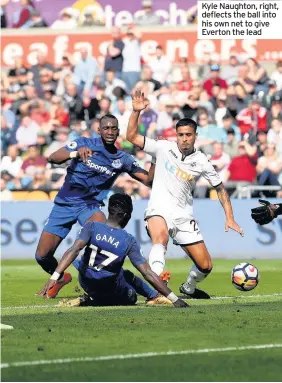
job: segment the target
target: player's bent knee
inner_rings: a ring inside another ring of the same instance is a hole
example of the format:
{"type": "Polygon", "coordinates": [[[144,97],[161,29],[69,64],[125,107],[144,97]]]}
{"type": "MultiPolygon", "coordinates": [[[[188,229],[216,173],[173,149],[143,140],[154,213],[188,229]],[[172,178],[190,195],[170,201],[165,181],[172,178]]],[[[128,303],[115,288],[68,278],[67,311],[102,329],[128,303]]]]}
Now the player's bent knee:
{"type": "Polygon", "coordinates": [[[124,270],[124,277],[127,283],[131,284],[133,281],[135,277],[135,275],[133,274],[134,273],[128,270],[124,270]]]}

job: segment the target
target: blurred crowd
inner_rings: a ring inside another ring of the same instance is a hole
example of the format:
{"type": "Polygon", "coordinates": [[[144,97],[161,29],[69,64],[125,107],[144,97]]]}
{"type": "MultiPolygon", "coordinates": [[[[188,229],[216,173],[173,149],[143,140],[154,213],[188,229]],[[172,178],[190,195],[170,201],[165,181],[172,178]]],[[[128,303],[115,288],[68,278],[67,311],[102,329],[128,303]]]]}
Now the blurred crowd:
{"type": "MultiPolygon", "coordinates": [[[[75,7],[64,7],[59,13],[58,18],[49,27],[56,30],[103,26],[106,24],[102,13],[97,12],[90,7],[88,8],[81,14],[79,10],[75,7]]],[[[19,0],[20,9],[11,15],[12,21],[12,28],[28,29],[29,28],[41,28],[48,27],[44,19],[44,15],[41,15],[39,10],[35,6],[34,1],[30,0],[19,0]]],[[[136,17],[132,20],[135,25],[144,26],[152,26],[161,24],[161,18],[154,11],[154,5],[152,0],[141,0],[140,3],[141,8],[136,15],[136,17]]],[[[194,5],[186,12],[187,22],[189,24],[195,23],[197,19],[197,5],[194,5]]],[[[7,28],[6,12],[5,8],[10,0],[1,0],[1,28],[7,28]]]]}
{"type": "MultiPolygon", "coordinates": [[[[55,165],[47,163],[47,157],[54,151],[81,136],[98,137],[99,118],[108,113],[112,113],[118,118],[120,130],[117,146],[135,156],[141,165],[148,170],[151,158],[142,151],[137,151],[125,138],[131,107],[130,93],[136,88],[142,88],[151,103],[140,116],[139,129],[142,134],[152,138],[163,137],[168,140],[176,141],[175,123],[181,118],[188,117],[198,122],[198,135],[196,147],[207,155],[231,193],[240,185],[282,186],[282,61],[277,62],[274,71],[267,72],[263,66],[251,57],[246,60],[235,54],[231,55],[227,64],[221,66],[210,58],[200,65],[191,65],[184,56],[175,64],[166,56],[161,46],[156,47],[154,56],[148,63],[144,63],[140,48],[141,35],[132,28],[128,28],[125,38],[121,37],[119,28],[114,28],[103,66],[83,46],[80,50],[80,58],[75,64],[68,53],[64,54],[61,65],[56,67],[47,61],[43,52],[37,51],[37,65],[26,67],[21,57],[16,57],[13,68],[1,74],[1,143],[2,155],[0,168],[2,199],[12,199],[12,190],[58,190],[62,185],[68,164],[55,165]]],[[[122,190],[136,199],[147,199],[150,193],[149,189],[124,175],[117,180],[113,191],[122,190]]],[[[199,179],[194,197],[204,198],[209,196],[209,186],[204,179],[199,179]]],[[[275,196],[278,191],[263,191],[265,196],[275,196]]]]}

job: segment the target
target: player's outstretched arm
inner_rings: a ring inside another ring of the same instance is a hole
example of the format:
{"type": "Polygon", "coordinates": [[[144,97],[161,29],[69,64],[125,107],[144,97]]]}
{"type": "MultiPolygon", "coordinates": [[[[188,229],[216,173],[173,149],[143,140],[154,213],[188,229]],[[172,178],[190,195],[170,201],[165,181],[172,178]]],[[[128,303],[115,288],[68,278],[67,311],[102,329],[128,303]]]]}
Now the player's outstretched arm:
{"type": "Polygon", "coordinates": [[[142,264],[134,266],[137,268],[137,269],[150,284],[160,293],[171,301],[175,307],[182,308],[190,307],[185,303],[185,302],[177,297],[164,283],[157,274],[154,273],[148,263],[147,262],[142,264]]]}
{"type": "Polygon", "coordinates": [[[270,204],[270,202],[263,200],[260,199],[259,201],[262,206],[251,209],[251,216],[254,221],[260,225],[264,225],[269,223],[279,215],[282,215],[282,204],[270,204]]]}
{"type": "Polygon", "coordinates": [[[76,240],[72,247],[66,251],[58,265],[55,271],[48,281],[43,287],[36,295],[40,295],[44,296],[48,291],[48,290],[54,286],[60,277],[61,273],[63,273],[72,263],[77,257],[82,249],[88,244],[84,241],[80,239],[79,239],[77,240],[76,240]]]}
{"type": "Polygon", "coordinates": [[[222,183],[216,187],[217,194],[225,213],[226,219],[225,227],[225,231],[229,231],[229,228],[237,232],[242,236],[244,236],[243,229],[235,222],[231,202],[228,194],[223,184],[222,183]]]}
{"type": "Polygon", "coordinates": [[[142,149],[144,148],[144,146],[145,138],[138,131],[138,121],[140,114],[140,112],[146,108],[149,104],[149,102],[145,97],[143,92],[139,89],[132,94],[132,100],[133,110],[130,117],[127,131],[126,138],[128,141],[142,149]]]}
{"type": "Polygon", "coordinates": [[[56,164],[61,164],[71,159],[76,158],[81,158],[83,162],[86,162],[88,157],[92,155],[92,151],[88,148],[86,147],[82,147],[80,148],[76,151],[69,151],[63,147],[59,149],[53,153],[47,158],[48,162],[56,164]]]}

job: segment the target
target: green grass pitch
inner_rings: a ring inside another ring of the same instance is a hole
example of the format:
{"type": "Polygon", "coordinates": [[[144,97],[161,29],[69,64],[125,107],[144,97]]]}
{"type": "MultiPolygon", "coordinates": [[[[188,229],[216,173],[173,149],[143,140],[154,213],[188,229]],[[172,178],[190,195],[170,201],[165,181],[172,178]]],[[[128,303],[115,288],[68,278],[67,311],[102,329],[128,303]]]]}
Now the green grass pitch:
{"type": "MultiPolygon", "coordinates": [[[[2,350],[2,381],[267,381],[282,381],[282,260],[253,261],[260,271],[260,282],[256,289],[247,293],[240,292],[233,287],[230,281],[231,268],[239,261],[214,260],[214,271],[200,286],[216,298],[208,301],[191,301],[190,309],[175,309],[171,307],[146,307],[141,298],[137,307],[121,308],[60,308],[53,307],[62,297],[76,297],[77,275],[72,268],[73,282],[62,290],[59,298],[55,300],[48,300],[33,296],[47,280],[47,276],[34,261],[2,261],[2,323],[12,325],[14,329],[1,332],[2,350]],[[245,346],[278,344],[281,347],[254,349],[244,349],[245,346]],[[206,348],[208,352],[194,353],[206,348]],[[157,353],[152,356],[136,354],[157,353]],[[14,363],[28,362],[21,366],[14,363]],[[169,351],[173,351],[171,355],[163,355],[169,351]],[[134,354],[125,359],[124,355],[134,354]],[[187,353],[178,354],[179,350],[187,353]],[[72,362],[67,360],[77,358],[72,362]]],[[[170,287],[177,293],[179,286],[186,278],[191,261],[183,260],[168,260],[167,267],[172,273],[170,287]]]]}

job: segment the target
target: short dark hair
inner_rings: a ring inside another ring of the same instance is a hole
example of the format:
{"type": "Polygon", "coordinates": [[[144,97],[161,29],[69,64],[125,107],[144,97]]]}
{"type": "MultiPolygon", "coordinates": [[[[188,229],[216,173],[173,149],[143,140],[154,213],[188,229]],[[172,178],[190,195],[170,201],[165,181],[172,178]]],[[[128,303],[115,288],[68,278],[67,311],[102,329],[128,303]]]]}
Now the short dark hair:
{"type": "Polygon", "coordinates": [[[110,114],[105,114],[104,116],[100,118],[100,124],[102,123],[103,119],[113,119],[117,121],[118,124],[118,120],[114,115],[110,114]]]}
{"type": "Polygon", "coordinates": [[[176,130],[180,127],[185,126],[189,126],[193,128],[196,134],[197,128],[197,123],[193,120],[189,118],[183,118],[179,120],[176,125],[176,130]]]}
{"type": "Polygon", "coordinates": [[[109,215],[114,217],[118,219],[119,217],[123,217],[126,212],[127,215],[131,215],[133,208],[132,200],[130,196],[126,194],[117,193],[112,195],[109,199],[108,209],[109,215]]]}

